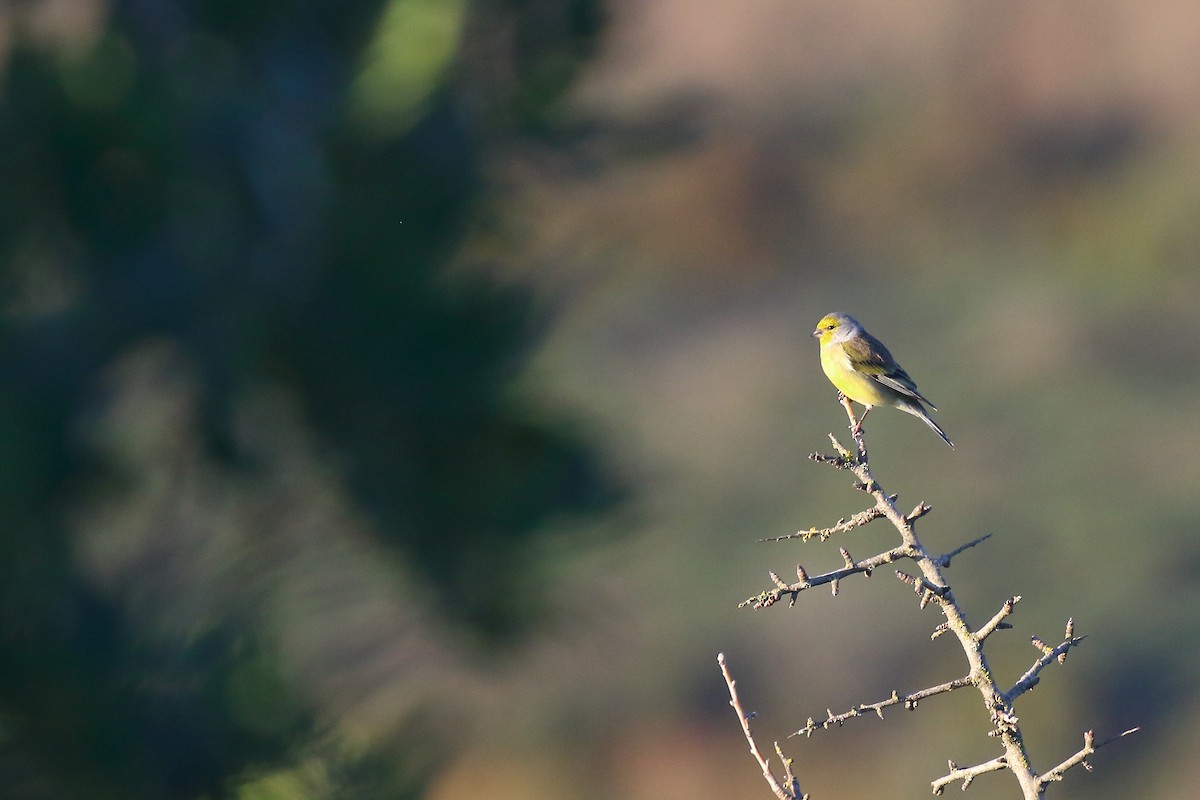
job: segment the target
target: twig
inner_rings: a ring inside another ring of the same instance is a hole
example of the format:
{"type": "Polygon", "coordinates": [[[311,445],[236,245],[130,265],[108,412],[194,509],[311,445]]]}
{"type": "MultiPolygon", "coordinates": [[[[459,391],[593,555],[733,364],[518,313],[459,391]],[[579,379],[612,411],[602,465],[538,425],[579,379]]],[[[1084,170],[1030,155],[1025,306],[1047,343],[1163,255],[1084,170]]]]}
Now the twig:
{"type": "MultiPolygon", "coordinates": [[[[848,564],[842,568],[815,576],[808,576],[801,565],[797,567],[798,581],[790,584],[785,582],[775,573],[768,573],[777,586],[773,589],[765,591],[740,603],[738,607],[766,608],[775,604],[786,595],[791,595],[791,601],[794,605],[797,596],[801,591],[825,584],[832,584],[837,595],[838,583],[842,578],[862,572],[868,576],[878,567],[901,559],[914,557],[905,544],[893,549],[864,560],[856,562],[850,559],[848,564]]],[[[843,547],[844,561],[848,555],[843,547]]]]}
{"type": "Polygon", "coordinates": [[[1084,746],[1069,758],[1039,777],[1039,781],[1043,786],[1051,782],[1060,781],[1066,771],[1075,766],[1080,765],[1089,772],[1093,769],[1086,759],[1100,748],[1140,730],[1140,727],[1134,727],[1107,739],[1097,744],[1094,740],[1094,732],[1090,730],[1084,733],[1084,746]]]}
{"type": "Polygon", "coordinates": [[[962,780],[961,790],[966,791],[977,776],[983,774],[1006,768],[1008,765],[1005,756],[1000,756],[989,761],[967,768],[960,768],[952,761],[948,762],[950,771],[947,775],[935,780],[931,784],[934,795],[941,795],[949,784],[962,780]]]}
{"type": "Polygon", "coordinates": [[[794,759],[785,757],[781,749],[779,742],[774,742],[775,751],[780,760],[783,765],[785,774],[785,782],[793,797],[797,797],[801,800],[809,800],[809,794],[802,794],[800,788],[798,780],[794,773],[793,768],[794,759]]]}
{"type": "Polygon", "coordinates": [[[1004,699],[1010,705],[1017,697],[1033,688],[1040,680],[1039,673],[1051,663],[1057,660],[1062,663],[1068,650],[1079,645],[1087,636],[1076,637],[1071,636],[1052,649],[1046,646],[1036,637],[1032,637],[1033,644],[1044,653],[1042,657],[1038,659],[1004,695],[1004,699]]]}
{"type": "Polygon", "coordinates": [[[1001,608],[991,620],[974,633],[974,637],[981,642],[998,629],[1012,628],[1011,624],[1002,621],[1013,613],[1015,605],[1022,599],[1020,595],[1014,595],[1004,602],[1001,608]]]}
{"type": "Polygon", "coordinates": [[[790,759],[785,759],[776,742],[776,751],[784,765],[787,788],[774,776],[768,760],[760,751],[753,737],[749,722],[752,715],[746,713],[742,708],[736,689],[736,682],[732,677],[728,669],[724,653],[719,653],[717,659],[719,665],[730,695],[730,704],[737,714],[751,753],[761,768],[763,776],[779,800],[808,800],[808,796],[800,792],[799,784],[792,771],[790,759]]]}
{"type": "MultiPolygon", "coordinates": [[[[840,519],[832,526],[820,529],[812,528],[781,536],[759,539],[758,542],[771,542],[784,541],[798,538],[805,542],[814,537],[824,541],[834,534],[851,530],[856,527],[864,525],[883,516],[882,511],[877,507],[873,507],[862,512],[857,513],[848,519],[844,518],[840,519]]],[[[891,495],[890,498],[893,502],[897,499],[898,495],[891,495]]]]}
{"type": "Polygon", "coordinates": [[[827,730],[834,726],[843,726],[848,719],[864,716],[868,712],[874,712],[880,719],[884,718],[883,709],[891,706],[903,704],[905,708],[911,710],[916,708],[920,700],[957,689],[972,686],[972,681],[969,675],[932,687],[924,689],[901,696],[894,690],[888,699],[874,703],[858,705],[845,712],[836,715],[827,709],[827,718],[819,723],[810,717],[804,727],[790,734],[789,738],[801,735],[809,737],[818,730],[827,730]]]}

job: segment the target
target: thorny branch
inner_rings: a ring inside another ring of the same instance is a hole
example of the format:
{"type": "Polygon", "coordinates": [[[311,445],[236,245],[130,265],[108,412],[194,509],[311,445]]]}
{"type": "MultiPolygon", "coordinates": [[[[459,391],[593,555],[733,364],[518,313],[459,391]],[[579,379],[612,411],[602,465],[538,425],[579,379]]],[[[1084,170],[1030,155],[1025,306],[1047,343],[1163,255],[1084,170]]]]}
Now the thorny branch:
{"type": "MultiPolygon", "coordinates": [[[[1011,596],[988,622],[973,632],[941,571],[949,567],[954,556],[990,538],[988,533],[941,555],[930,555],[916,535],[914,522],[932,509],[922,501],[906,516],[896,506],[897,495],[887,495],[871,473],[864,437],[848,398],[838,397],[848,415],[856,452],[849,451],[830,433],[835,455],[813,453],[809,459],[851,472],[857,480],[854,487],[871,495],[875,505],[827,528],[814,528],[762,541],[826,539],[833,534],[848,531],[882,517],[891,522],[901,536],[901,544],[876,555],[856,561],[845,547],[839,548],[844,566],[812,577],[801,564],[796,566],[797,581],[789,584],[772,571],[770,575],[774,587],[742,602],[739,607],[768,608],[787,595],[794,606],[800,591],[830,583],[836,596],[842,578],[861,573],[868,578],[877,567],[901,560],[911,560],[921,572],[917,577],[898,570],[896,576],[913,587],[923,608],[931,602],[939,607],[945,620],[934,629],[931,639],[952,631],[960,643],[970,669],[966,676],[903,696],[894,691],[889,698],[875,703],[860,704],[836,716],[830,709],[821,723],[810,718],[805,726],[790,735],[810,735],[872,712],[883,718],[883,709],[897,704],[913,709],[920,699],[973,685],[980,694],[1005,753],[979,765],[963,768],[950,761],[950,773],[932,782],[933,794],[940,795],[947,785],[961,781],[964,791],[980,775],[1008,768],[1019,782],[1025,800],[1040,800],[1048,783],[1060,780],[1065,772],[1078,764],[1090,770],[1087,758],[1105,744],[1137,731],[1137,727],[1096,745],[1092,731],[1084,734],[1084,748],[1049,771],[1040,775],[1031,767],[1013,702],[1039,682],[1041,671],[1055,661],[1062,664],[1069,650],[1079,645],[1086,637],[1074,635],[1074,620],[1068,620],[1063,641],[1052,648],[1035,636],[1031,643],[1043,654],[1008,691],[1002,691],[992,675],[982,647],[985,640],[997,630],[1011,628],[1006,618],[1012,615],[1021,596],[1011,596]]],[[[784,758],[776,742],[776,751],[785,766],[789,787],[784,787],[773,774],[750,734],[749,717],[742,711],[722,653],[718,659],[752,754],[756,758],[769,785],[781,800],[802,798],[789,760],[784,758]]]]}
{"type": "Polygon", "coordinates": [[[1034,687],[1040,680],[1039,673],[1052,662],[1057,660],[1059,664],[1065,663],[1066,655],[1069,649],[1078,645],[1087,637],[1074,637],[1073,632],[1074,627],[1073,620],[1069,619],[1067,623],[1065,638],[1060,644],[1053,648],[1048,647],[1035,635],[1030,642],[1044,654],[1004,695],[1006,701],[1011,704],[1017,697],[1034,687]]]}
{"type": "Polygon", "coordinates": [[[773,572],[769,574],[776,586],[773,590],[765,591],[740,603],[739,607],[765,608],[775,604],[785,595],[791,595],[791,602],[793,606],[800,591],[826,584],[832,584],[833,594],[838,594],[841,579],[850,575],[862,573],[869,577],[875,568],[903,558],[913,557],[906,546],[902,545],[862,561],[853,560],[845,548],[839,548],[846,566],[817,576],[809,576],[800,564],[796,568],[798,582],[789,584],[773,572]]]}
{"type": "Polygon", "coordinates": [[[1007,767],[1007,762],[1005,756],[1000,756],[986,762],[971,767],[961,768],[951,760],[949,764],[950,773],[931,782],[934,795],[941,795],[949,784],[962,780],[961,790],[965,791],[978,775],[1003,769],[1007,767]]]}
{"type": "Polygon", "coordinates": [[[827,718],[819,723],[810,717],[804,727],[792,733],[790,737],[801,735],[809,737],[817,730],[825,730],[835,726],[841,726],[849,719],[865,715],[868,712],[874,712],[880,719],[884,718],[883,709],[895,705],[903,704],[904,708],[911,710],[916,708],[919,701],[928,697],[973,685],[969,675],[939,685],[901,696],[894,690],[888,699],[874,703],[858,705],[845,712],[835,715],[831,710],[827,710],[827,718]]]}
{"type": "MultiPolygon", "coordinates": [[[[827,528],[812,528],[781,536],[757,540],[763,542],[784,541],[798,538],[805,542],[814,537],[820,541],[824,541],[834,534],[851,530],[864,525],[882,516],[882,511],[876,506],[847,518],[843,518],[827,528]]],[[[898,496],[893,494],[889,499],[895,501],[898,496]]]]}
{"type": "Polygon", "coordinates": [[[1041,776],[1039,780],[1043,786],[1051,782],[1062,780],[1063,774],[1069,769],[1080,764],[1086,770],[1090,772],[1092,768],[1086,759],[1100,748],[1138,731],[1140,727],[1135,727],[1097,743],[1094,740],[1094,732],[1090,730],[1084,733],[1084,746],[1070,757],[1041,776]]]}
{"type": "Polygon", "coordinates": [[[1014,611],[1015,606],[1022,598],[1018,595],[1014,595],[1005,602],[997,613],[992,619],[973,634],[977,640],[982,641],[998,629],[1005,629],[1012,628],[1010,624],[1004,621],[1006,617],[1010,616],[1014,611]]]}
{"type": "MultiPolygon", "coordinates": [[[[1135,727],[1098,743],[1094,739],[1094,732],[1089,730],[1084,733],[1084,747],[1058,765],[1036,779],[1042,789],[1051,782],[1061,781],[1065,772],[1075,766],[1081,766],[1089,772],[1093,769],[1086,759],[1098,749],[1119,739],[1137,732],[1141,728],[1135,727]]],[[[1002,769],[1007,766],[1005,757],[1001,756],[971,767],[962,768],[950,760],[948,774],[931,782],[934,795],[941,795],[947,786],[961,780],[962,784],[961,788],[965,791],[978,775],[1002,769]]]]}

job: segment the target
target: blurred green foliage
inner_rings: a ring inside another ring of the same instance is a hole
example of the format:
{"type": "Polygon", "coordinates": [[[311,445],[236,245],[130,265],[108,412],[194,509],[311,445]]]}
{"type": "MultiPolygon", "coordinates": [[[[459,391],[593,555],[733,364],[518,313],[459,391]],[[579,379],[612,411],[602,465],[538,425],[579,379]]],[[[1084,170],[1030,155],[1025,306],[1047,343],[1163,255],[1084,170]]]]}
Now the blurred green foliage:
{"type": "MultiPolygon", "coordinates": [[[[313,710],[287,690],[270,649],[237,614],[199,635],[149,642],[123,608],[82,579],[73,565],[69,518],[83,496],[121,483],[82,435],[107,369],[142,342],[169,340],[200,377],[207,455],[235,471],[256,468],[232,431],[232,416],[247,393],[265,384],[289,391],[390,548],[428,582],[445,612],[492,647],[522,629],[541,600],[521,552],[548,518],[601,510],[617,496],[588,446],[569,426],[514,402],[507,389],[539,330],[538,312],[521,291],[443,276],[486,202],[480,166],[491,143],[542,131],[602,22],[592,1],[454,2],[356,0],[316,3],[124,0],[89,40],[57,47],[17,34],[0,86],[0,342],[0,777],[6,797],[173,798],[229,796],[242,776],[295,761],[316,733],[313,710]]],[[[403,771],[403,753],[357,758],[327,781],[327,796],[406,796],[420,778],[389,779],[403,771]]],[[[269,781],[248,794],[269,797],[269,781]]]]}

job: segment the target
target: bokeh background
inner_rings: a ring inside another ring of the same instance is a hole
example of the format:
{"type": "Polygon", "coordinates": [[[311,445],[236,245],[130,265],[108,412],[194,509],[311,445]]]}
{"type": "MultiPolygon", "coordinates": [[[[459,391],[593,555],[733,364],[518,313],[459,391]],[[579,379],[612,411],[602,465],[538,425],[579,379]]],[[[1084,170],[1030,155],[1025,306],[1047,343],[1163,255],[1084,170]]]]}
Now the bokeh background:
{"type": "MultiPolygon", "coordinates": [[[[988,642],[995,673],[1011,682],[1034,660],[1029,635],[1056,642],[1069,615],[1089,640],[1018,704],[1035,765],[1045,770],[1079,748],[1082,732],[1144,728],[1050,790],[1057,798],[1194,797],[1200,701],[1200,511],[1200,11],[1193,2],[1127,3],[631,0],[10,0],[0,11],[0,796],[21,800],[87,798],[688,800],[769,797],[729,708],[714,656],[726,652],[764,745],[833,710],[942,682],[965,670],[953,641],[927,639],[938,618],[886,575],[756,613],[736,606],[802,561],[811,573],[838,566],[837,544],[755,543],[863,509],[845,476],[805,460],[845,423],[807,333],[824,312],[847,310],[885,341],[938,405],[955,452],[911,418],[881,410],[867,424],[877,477],[908,506],[927,499],[924,541],[945,551],[988,531],[992,539],[955,560],[949,575],[976,625],[1020,593],[1014,629],[988,642]]],[[[922,797],[950,759],[969,765],[998,753],[975,695],[962,692],[786,745],[813,798],[922,797]]],[[[861,557],[893,541],[880,523],[841,541],[861,557]]],[[[1003,774],[980,777],[970,797],[1013,798],[1016,784],[1003,774]]]]}

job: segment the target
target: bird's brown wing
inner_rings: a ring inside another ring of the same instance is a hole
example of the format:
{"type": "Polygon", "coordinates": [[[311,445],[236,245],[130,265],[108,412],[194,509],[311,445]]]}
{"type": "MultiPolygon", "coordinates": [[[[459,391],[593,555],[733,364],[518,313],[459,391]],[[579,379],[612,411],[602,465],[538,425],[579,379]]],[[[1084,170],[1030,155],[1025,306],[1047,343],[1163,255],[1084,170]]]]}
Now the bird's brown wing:
{"type": "Polygon", "coordinates": [[[926,404],[936,411],[936,407],[920,393],[911,377],[901,368],[884,345],[869,333],[863,331],[860,337],[844,342],[843,346],[855,370],[910,398],[926,404]]]}

